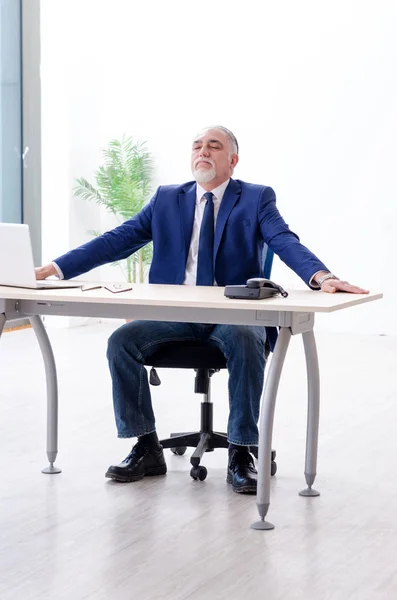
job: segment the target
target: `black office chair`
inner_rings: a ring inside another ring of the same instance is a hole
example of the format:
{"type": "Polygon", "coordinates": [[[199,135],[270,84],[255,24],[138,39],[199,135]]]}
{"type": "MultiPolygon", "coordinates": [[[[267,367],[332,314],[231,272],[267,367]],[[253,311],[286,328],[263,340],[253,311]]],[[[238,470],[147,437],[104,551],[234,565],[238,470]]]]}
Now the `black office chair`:
{"type": "MultiPolygon", "coordinates": [[[[194,369],[196,373],[195,382],[195,393],[203,394],[204,398],[201,404],[201,416],[200,431],[184,433],[171,433],[170,438],[159,440],[163,448],[170,448],[175,455],[184,455],[188,447],[196,447],[190,459],[192,467],[190,473],[193,479],[203,481],[207,475],[207,468],[199,463],[204,453],[212,451],[216,448],[228,448],[227,434],[213,431],[213,405],[211,399],[211,378],[214,373],[226,368],[226,360],[221,351],[216,348],[204,343],[188,341],[190,342],[169,342],[162,344],[161,348],[146,360],[145,364],[152,367],[150,374],[150,384],[159,386],[161,382],[155,368],[177,368],[194,369]]],[[[269,279],[273,260],[273,253],[265,246],[263,251],[264,277],[269,279]]],[[[270,470],[272,476],[276,474],[277,468],[275,460],[276,452],[272,450],[270,470]]],[[[256,459],[258,455],[257,445],[249,448],[256,459]]],[[[271,349],[266,344],[266,358],[271,349]]]]}

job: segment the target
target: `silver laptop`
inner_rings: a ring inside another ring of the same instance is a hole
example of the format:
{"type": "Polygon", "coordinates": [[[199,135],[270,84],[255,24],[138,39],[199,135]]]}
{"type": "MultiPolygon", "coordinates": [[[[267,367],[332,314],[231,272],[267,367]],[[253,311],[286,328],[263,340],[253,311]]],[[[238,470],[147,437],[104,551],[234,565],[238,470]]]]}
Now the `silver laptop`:
{"type": "Polygon", "coordinates": [[[74,288],[81,287],[82,283],[59,280],[50,280],[36,281],[35,274],[32,248],[29,229],[28,225],[20,224],[16,224],[0,223],[0,286],[8,286],[39,289],[74,288]]]}

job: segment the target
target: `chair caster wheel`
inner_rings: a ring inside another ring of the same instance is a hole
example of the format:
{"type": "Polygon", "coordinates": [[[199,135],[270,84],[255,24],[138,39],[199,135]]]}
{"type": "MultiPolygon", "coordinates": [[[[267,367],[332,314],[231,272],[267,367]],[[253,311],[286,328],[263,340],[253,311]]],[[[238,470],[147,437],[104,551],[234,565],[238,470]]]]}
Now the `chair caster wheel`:
{"type": "Polygon", "coordinates": [[[180,456],[184,455],[187,449],[186,445],[181,447],[177,447],[170,448],[171,452],[175,455],[179,455],[180,456]]]}
{"type": "Polygon", "coordinates": [[[204,481],[206,478],[208,473],[206,467],[202,466],[197,466],[199,467],[192,467],[190,472],[190,476],[195,480],[204,481]]]}
{"type": "Polygon", "coordinates": [[[271,463],[271,476],[273,477],[277,472],[277,463],[273,461],[271,463]]]}

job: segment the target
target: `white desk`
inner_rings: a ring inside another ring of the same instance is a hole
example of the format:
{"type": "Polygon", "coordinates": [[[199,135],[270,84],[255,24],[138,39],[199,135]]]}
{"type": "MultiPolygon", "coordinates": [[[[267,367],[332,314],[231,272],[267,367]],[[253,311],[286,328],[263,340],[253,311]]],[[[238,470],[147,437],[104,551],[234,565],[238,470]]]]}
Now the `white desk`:
{"type": "Polygon", "coordinates": [[[51,345],[41,319],[41,315],[129,318],[150,320],[276,326],[281,329],[266,379],[262,401],[259,430],[257,506],[261,521],[253,524],[255,529],[270,529],[275,526],[265,520],[270,504],[270,472],[272,437],[276,397],[282,369],[291,335],[302,334],[306,359],[308,382],[308,406],[305,472],[307,488],[299,493],[303,496],[315,496],[320,494],[312,487],[316,476],[319,415],[319,371],[314,332],[314,312],[332,312],[382,298],[382,293],[372,293],[368,295],[331,294],[309,291],[289,291],[289,297],[264,300],[235,300],[224,298],[224,288],[159,285],[134,285],[133,290],[117,294],[100,289],[83,292],[79,289],[49,290],[32,290],[0,286],[0,336],[7,320],[29,317],[38,339],[44,360],[47,385],[47,454],[50,464],[42,472],[49,473],[59,473],[60,469],[56,467],[58,428],[58,400],[56,367],[51,345]]]}

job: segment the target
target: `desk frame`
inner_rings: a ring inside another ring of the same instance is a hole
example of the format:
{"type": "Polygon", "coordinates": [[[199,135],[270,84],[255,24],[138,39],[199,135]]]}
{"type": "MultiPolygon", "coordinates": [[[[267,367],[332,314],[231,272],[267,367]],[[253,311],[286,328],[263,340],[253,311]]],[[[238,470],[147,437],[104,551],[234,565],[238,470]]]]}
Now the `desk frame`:
{"type": "Polygon", "coordinates": [[[42,315],[97,317],[130,318],[149,320],[219,323],[249,325],[274,326],[281,328],[266,379],[262,398],[259,428],[258,471],[258,486],[256,500],[260,520],[251,526],[255,529],[273,529],[274,525],[265,520],[270,506],[270,471],[273,425],[277,392],[284,362],[291,336],[301,334],[303,339],[306,360],[308,388],[308,407],[306,441],[305,474],[307,488],[299,493],[304,496],[316,496],[320,494],[312,487],[316,476],[318,443],[320,393],[318,359],[313,329],[314,325],[314,312],[242,310],[234,309],[232,313],[221,309],[195,308],[193,316],[190,308],[163,306],[124,305],[59,301],[47,301],[41,298],[37,300],[22,300],[0,299],[0,336],[7,321],[28,317],[32,325],[42,353],[45,368],[47,396],[47,454],[49,465],[41,471],[51,475],[62,471],[54,464],[58,453],[58,390],[56,364],[50,341],[41,318],[42,315]]]}

